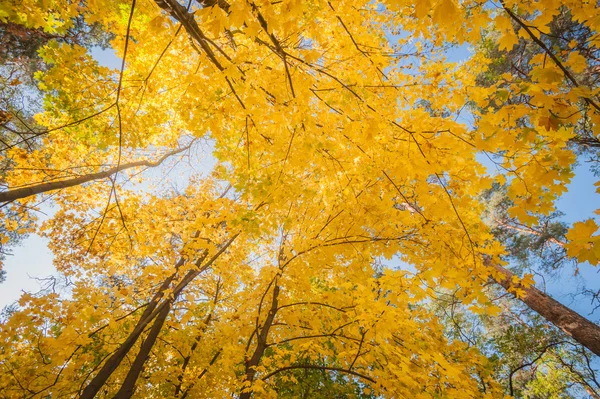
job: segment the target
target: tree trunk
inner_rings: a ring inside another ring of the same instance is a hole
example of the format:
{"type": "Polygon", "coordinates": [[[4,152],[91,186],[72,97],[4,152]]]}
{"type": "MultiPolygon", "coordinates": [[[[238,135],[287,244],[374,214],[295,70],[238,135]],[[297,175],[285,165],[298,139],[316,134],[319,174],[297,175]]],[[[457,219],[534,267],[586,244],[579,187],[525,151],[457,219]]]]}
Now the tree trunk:
{"type": "Polygon", "coordinates": [[[136,167],[154,167],[159,165],[168,157],[184,151],[190,148],[191,144],[189,146],[167,153],[157,161],[153,162],[146,160],[123,164],[106,170],[106,171],[88,174],[65,180],[42,183],[0,192],[0,203],[13,201],[42,193],[80,185],[91,181],[105,179],[120,171],[136,167]]]}
{"type": "MultiPolygon", "coordinates": [[[[182,392],[182,386],[187,368],[191,359],[192,355],[198,346],[201,340],[213,317],[214,307],[207,317],[204,322],[203,327],[199,333],[195,338],[194,342],[191,347],[188,355],[184,359],[181,370],[180,374],[178,376],[178,383],[175,388],[174,396],[177,398],[182,392]]],[[[217,305],[220,289],[221,280],[219,279],[216,289],[215,295],[213,299],[213,304],[216,308],[217,305]]]]}
{"type": "Polygon", "coordinates": [[[600,326],[594,323],[532,286],[527,288],[519,284],[513,284],[511,281],[514,273],[497,264],[488,264],[492,267],[503,277],[498,279],[494,278],[495,281],[506,289],[517,288],[524,290],[526,294],[524,298],[519,298],[523,303],[560,329],[579,343],[586,347],[596,355],[600,356],[600,326]]]}
{"type": "MultiPolygon", "coordinates": [[[[169,307],[172,302],[181,292],[188,285],[200,274],[211,266],[239,235],[239,232],[227,241],[211,259],[203,265],[201,265],[207,255],[206,251],[195,263],[196,269],[190,270],[173,290],[171,297],[164,300],[159,304],[153,301],[157,298],[161,299],[164,293],[156,293],[152,301],[153,310],[146,309],[136,326],[122,345],[117,350],[105,363],[99,372],[85,388],[82,393],[79,399],[93,399],[101,388],[116,369],[133,346],[148,324],[157,317],[159,313],[163,311],[165,307],[169,307]]],[[[169,286],[172,279],[168,278],[163,284],[161,288],[169,286]]],[[[183,264],[184,260],[183,257],[177,264],[183,264]]]]}
{"type": "MultiPolygon", "coordinates": [[[[276,280],[275,283],[270,310],[261,329],[257,333],[257,346],[251,358],[246,363],[245,371],[246,375],[245,381],[251,385],[254,379],[256,372],[255,368],[257,367],[267,347],[267,343],[268,335],[278,309],[278,297],[280,289],[276,280]]],[[[239,399],[250,399],[253,392],[249,390],[240,393],[239,399]]]]}
{"type": "Polygon", "coordinates": [[[155,343],[158,336],[169,313],[171,308],[169,303],[159,314],[142,345],[120,389],[112,399],[130,399],[134,392],[137,380],[149,355],[150,352],[155,343]]]}
{"type": "Polygon", "coordinates": [[[85,388],[81,394],[80,399],[93,399],[106,381],[118,366],[137,340],[139,336],[144,330],[147,324],[152,320],[151,316],[159,302],[177,274],[178,269],[184,264],[184,258],[181,258],[175,266],[175,272],[165,280],[163,282],[144,311],[134,329],[120,347],[110,357],[105,363],[99,372],[85,388]]]}

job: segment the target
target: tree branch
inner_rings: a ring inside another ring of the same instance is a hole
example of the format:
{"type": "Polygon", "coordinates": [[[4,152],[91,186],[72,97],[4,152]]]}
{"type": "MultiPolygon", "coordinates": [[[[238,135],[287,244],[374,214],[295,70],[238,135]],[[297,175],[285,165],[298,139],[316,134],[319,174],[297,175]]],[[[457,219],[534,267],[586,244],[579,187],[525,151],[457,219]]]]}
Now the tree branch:
{"type": "Polygon", "coordinates": [[[0,193],[0,203],[10,202],[31,196],[47,192],[75,186],[83,184],[87,182],[108,178],[120,171],[127,169],[138,167],[157,167],[169,157],[180,153],[190,148],[193,142],[187,146],[165,154],[161,158],[154,162],[147,160],[133,162],[120,165],[111,168],[105,171],[89,174],[66,180],[43,183],[6,191],[0,193]]]}

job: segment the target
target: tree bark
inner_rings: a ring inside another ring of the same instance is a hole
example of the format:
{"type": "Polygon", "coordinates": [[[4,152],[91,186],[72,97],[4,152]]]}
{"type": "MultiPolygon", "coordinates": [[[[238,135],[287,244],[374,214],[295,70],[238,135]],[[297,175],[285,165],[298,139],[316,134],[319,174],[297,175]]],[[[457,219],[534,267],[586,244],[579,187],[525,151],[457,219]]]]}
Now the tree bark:
{"type": "Polygon", "coordinates": [[[154,345],[168,315],[171,309],[170,303],[159,313],[159,314],[142,345],[120,389],[112,399],[130,399],[134,392],[137,380],[142,370],[151,350],[154,345]]]}
{"type": "Polygon", "coordinates": [[[71,179],[42,183],[20,188],[0,192],[0,203],[9,202],[35,195],[83,184],[91,181],[105,179],[120,171],[136,167],[154,167],[159,165],[168,157],[184,151],[190,148],[191,144],[189,146],[167,153],[156,162],[152,162],[147,160],[128,163],[113,167],[102,172],[93,173],[76,177],[71,179]]]}
{"type": "MultiPolygon", "coordinates": [[[[195,338],[194,342],[191,347],[188,355],[184,359],[181,370],[180,374],[178,376],[178,383],[175,388],[174,396],[177,398],[182,391],[182,386],[187,368],[191,359],[192,355],[198,346],[201,340],[213,317],[214,308],[205,319],[203,327],[195,338]]],[[[213,306],[216,308],[220,291],[220,279],[217,284],[215,295],[213,299],[213,306]]]]}
{"type": "MultiPolygon", "coordinates": [[[[257,345],[251,358],[246,362],[245,371],[246,375],[245,382],[252,384],[256,373],[255,369],[258,365],[267,347],[267,341],[268,335],[278,309],[278,297],[280,290],[279,286],[275,280],[275,283],[270,310],[263,325],[257,333],[257,345]]],[[[250,399],[252,392],[251,390],[240,392],[239,399],[250,399]]]]}
{"type": "MultiPolygon", "coordinates": [[[[164,293],[171,283],[176,274],[176,272],[164,281],[159,289],[155,294],[137,323],[134,329],[120,347],[109,358],[98,373],[84,389],[79,399],[93,399],[98,392],[119,365],[123,359],[131,349],[147,325],[152,319],[151,317],[164,293]]],[[[183,258],[178,262],[177,266],[183,265],[183,258]]]]}
{"type": "MultiPolygon", "coordinates": [[[[158,316],[166,307],[170,307],[172,302],[181,292],[188,285],[200,274],[211,266],[216,260],[231,244],[240,235],[238,233],[228,240],[210,260],[200,267],[207,255],[205,252],[195,263],[196,269],[190,270],[173,290],[171,297],[164,300],[158,304],[154,299],[163,297],[164,293],[159,291],[154,297],[152,303],[153,309],[147,308],[135,327],[123,344],[117,350],[105,363],[99,372],[84,389],[79,399],[93,399],[131,349],[148,324],[158,316]]],[[[161,288],[169,286],[172,280],[171,277],[161,284],[161,288]]],[[[183,264],[183,257],[177,264],[183,264]]]]}
{"type": "Polygon", "coordinates": [[[525,297],[519,299],[529,307],[578,342],[600,357],[600,326],[594,323],[532,286],[527,288],[519,284],[512,284],[513,273],[500,265],[488,263],[493,268],[502,276],[497,279],[493,277],[496,282],[506,289],[517,288],[521,289],[525,291],[525,297]]]}

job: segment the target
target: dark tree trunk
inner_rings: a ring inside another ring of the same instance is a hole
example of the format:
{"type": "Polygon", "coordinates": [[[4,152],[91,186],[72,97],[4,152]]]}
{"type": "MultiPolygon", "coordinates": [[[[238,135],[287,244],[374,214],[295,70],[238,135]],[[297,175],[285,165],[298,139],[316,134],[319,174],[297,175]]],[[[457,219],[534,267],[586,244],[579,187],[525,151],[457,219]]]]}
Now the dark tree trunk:
{"type": "Polygon", "coordinates": [[[151,350],[154,345],[168,315],[171,308],[170,304],[168,304],[160,312],[142,345],[120,389],[114,397],[113,399],[130,399],[134,392],[137,380],[142,370],[151,350]]]}
{"type": "MultiPolygon", "coordinates": [[[[245,371],[246,375],[245,381],[251,383],[253,382],[256,372],[255,368],[259,365],[261,359],[267,347],[267,341],[268,335],[278,309],[278,303],[279,287],[275,281],[275,283],[271,305],[266,319],[263,325],[257,333],[257,345],[251,358],[246,363],[245,371]]],[[[240,392],[239,399],[250,399],[252,392],[250,391],[240,392]]]]}
{"type": "Polygon", "coordinates": [[[120,171],[136,167],[154,167],[159,165],[168,157],[177,154],[191,147],[186,145],[186,147],[173,151],[165,155],[155,162],[148,161],[146,160],[123,164],[106,170],[102,172],[93,173],[76,177],[71,179],[47,182],[9,190],[0,193],[0,203],[13,201],[35,195],[83,184],[92,181],[104,179],[109,177],[120,171]]]}
{"type": "Polygon", "coordinates": [[[497,264],[490,265],[504,277],[494,280],[506,289],[517,288],[524,290],[526,294],[524,298],[519,298],[523,303],[560,329],[575,340],[600,357],[600,326],[594,323],[532,286],[528,288],[518,284],[514,285],[511,281],[513,273],[505,268],[497,264]]]}
{"type": "Polygon", "coordinates": [[[186,287],[200,274],[211,266],[239,235],[238,233],[225,242],[213,257],[203,265],[201,265],[209,253],[205,252],[196,260],[195,264],[196,268],[189,271],[173,289],[172,296],[163,300],[158,305],[158,301],[164,296],[164,292],[170,285],[174,277],[177,273],[177,268],[181,266],[184,262],[183,257],[178,263],[176,267],[176,272],[163,283],[135,327],[126,340],[117,350],[105,363],[99,372],[85,388],[82,393],[79,399],[93,399],[112,374],[120,364],[150,322],[156,318],[165,308],[169,308],[171,304],[186,287]]]}

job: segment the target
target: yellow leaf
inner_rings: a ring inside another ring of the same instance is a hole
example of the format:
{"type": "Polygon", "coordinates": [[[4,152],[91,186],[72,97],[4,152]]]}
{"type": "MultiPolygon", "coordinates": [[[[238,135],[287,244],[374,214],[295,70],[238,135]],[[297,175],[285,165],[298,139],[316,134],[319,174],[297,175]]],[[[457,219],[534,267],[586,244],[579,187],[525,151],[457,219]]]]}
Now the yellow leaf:
{"type": "Polygon", "coordinates": [[[574,52],[570,54],[566,64],[572,71],[576,73],[580,73],[584,72],[587,68],[587,63],[586,58],[577,52],[574,52]]]}
{"type": "Polygon", "coordinates": [[[532,274],[526,273],[522,279],[521,278],[520,284],[526,288],[528,288],[536,283],[535,282],[535,281],[532,274]]]}
{"type": "Polygon", "coordinates": [[[455,24],[454,16],[457,12],[457,8],[453,0],[441,0],[438,4],[434,12],[433,18],[433,22],[441,26],[451,26],[455,24]]]}
{"type": "Polygon", "coordinates": [[[415,14],[416,18],[421,19],[425,18],[428,14],[431,8],[431,0],[423,0],[415,3],[415,14]]]}
{"type": "Polygon", "coordinates": [[[510,51],[519,41],[518,37],[511,31],[509,30],[504,33],[500,39],[499,38],[498,46],[500,50],[505,50],[510,51]]]}

